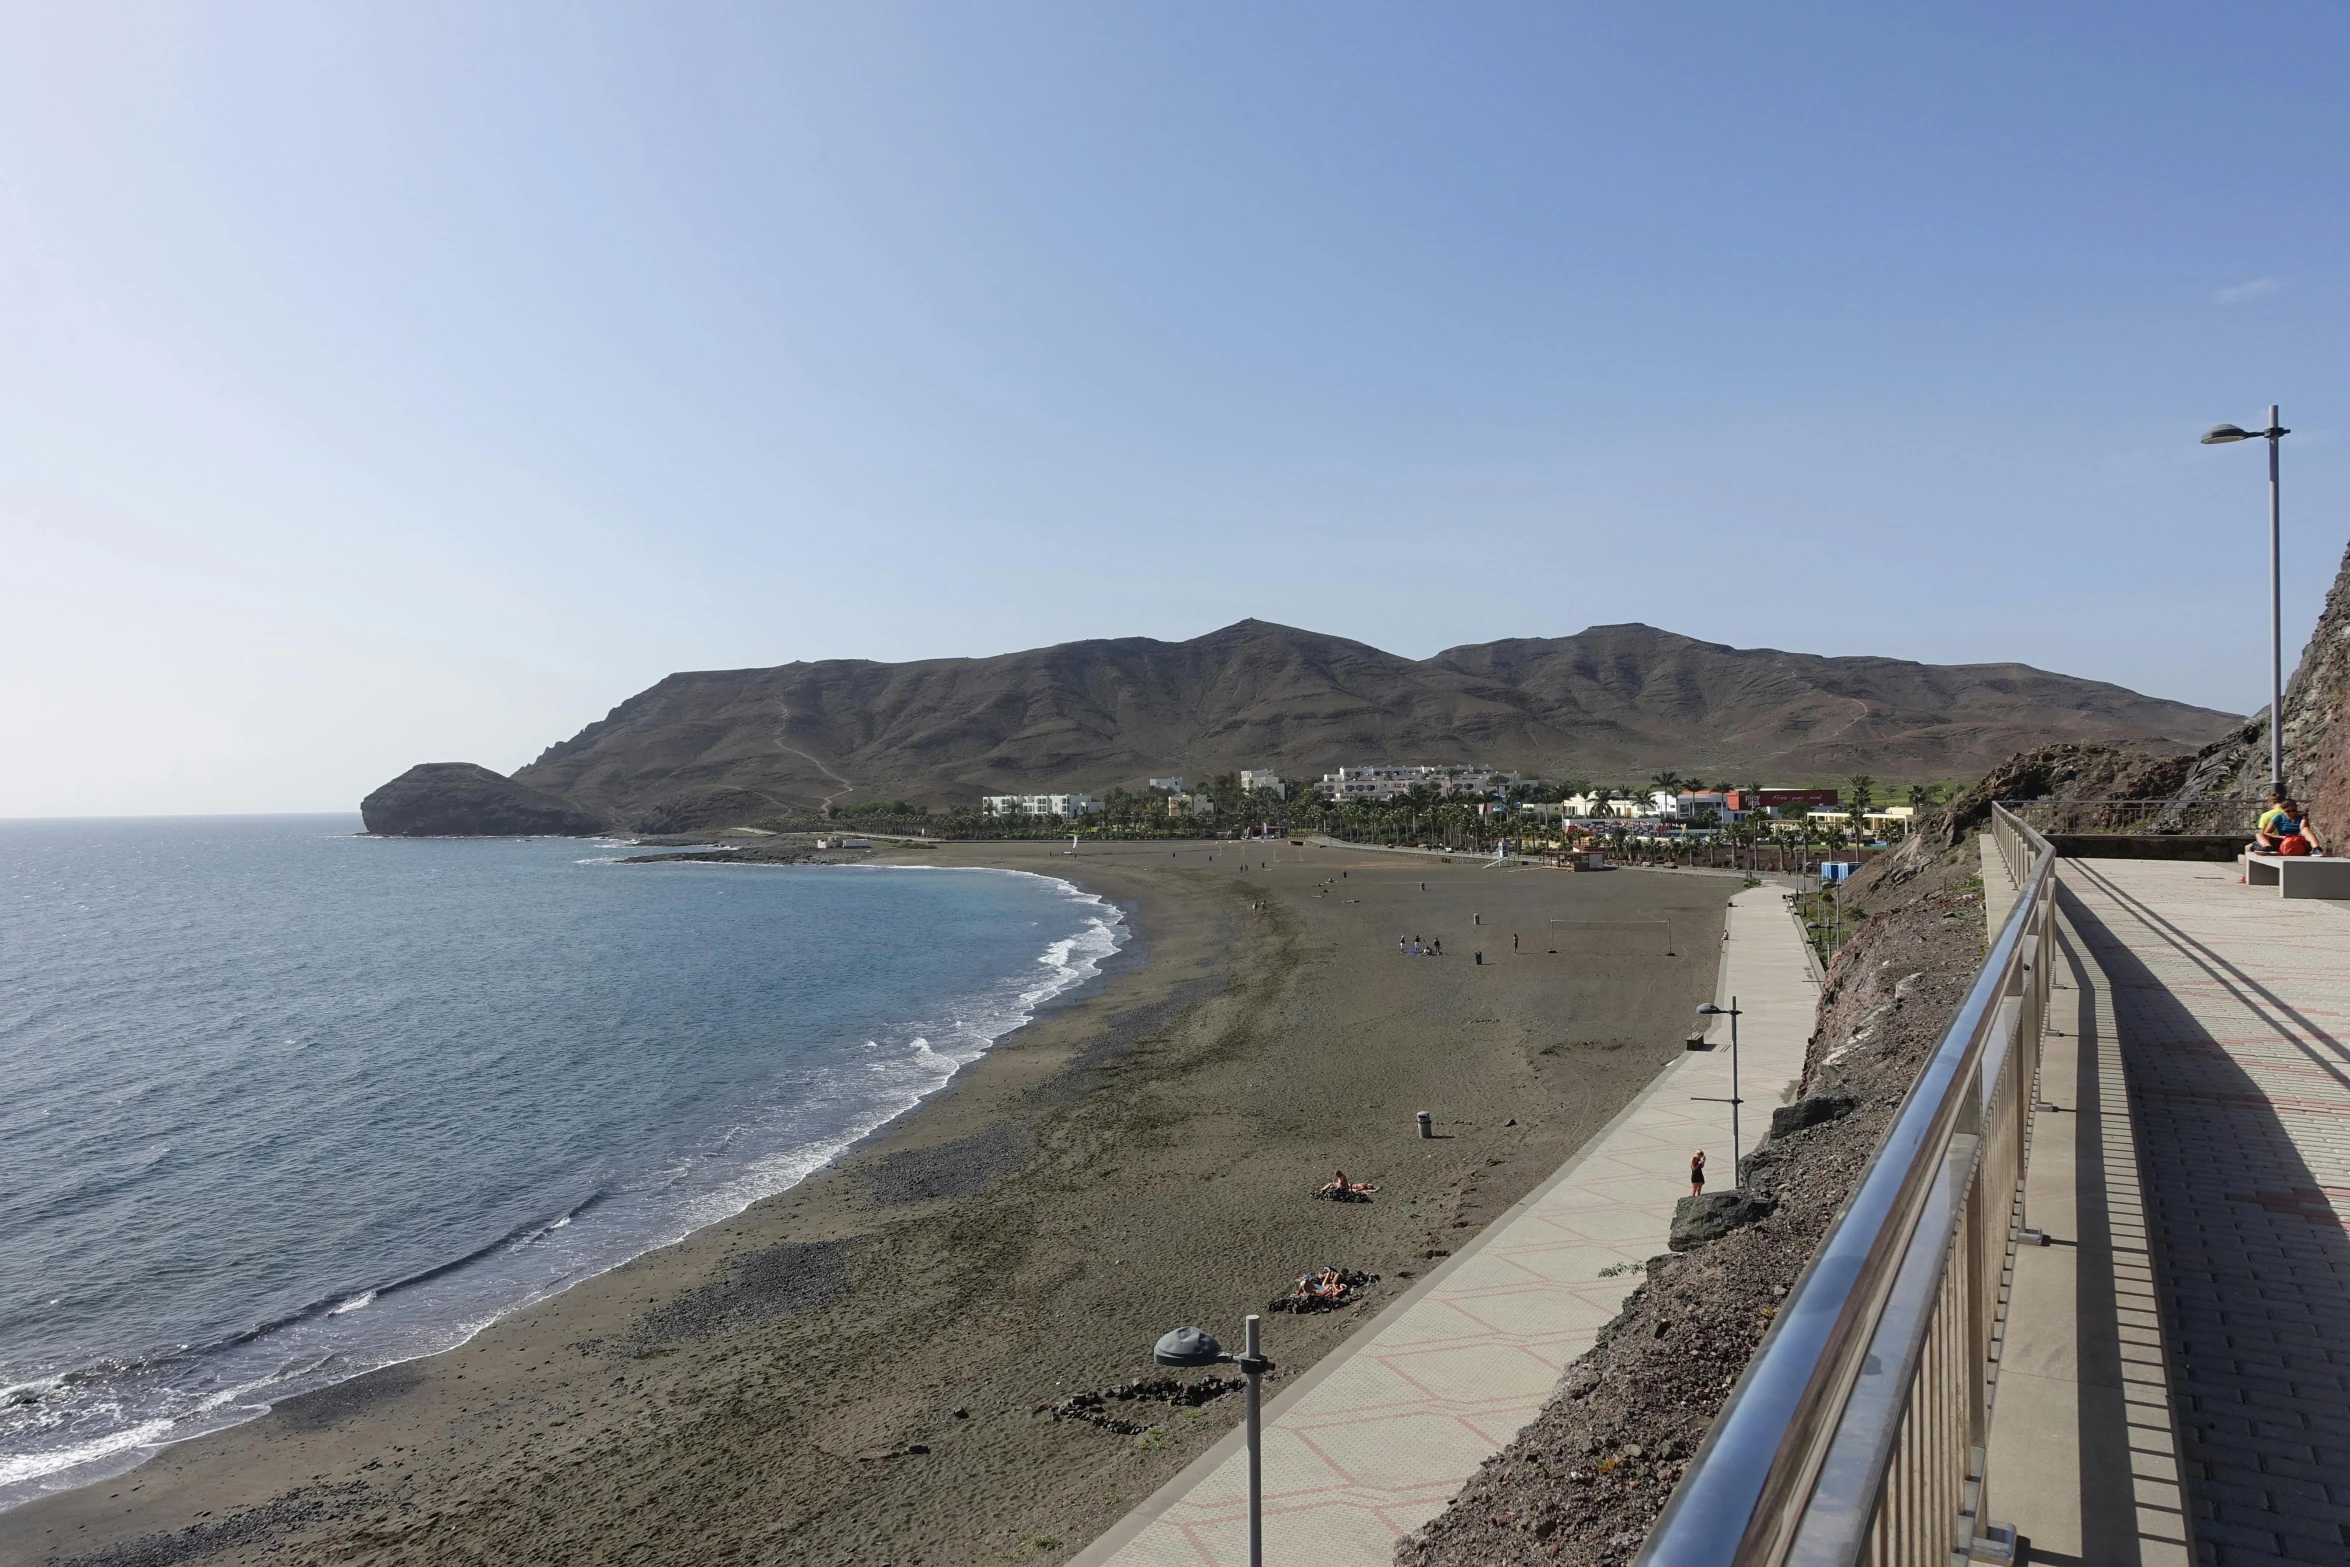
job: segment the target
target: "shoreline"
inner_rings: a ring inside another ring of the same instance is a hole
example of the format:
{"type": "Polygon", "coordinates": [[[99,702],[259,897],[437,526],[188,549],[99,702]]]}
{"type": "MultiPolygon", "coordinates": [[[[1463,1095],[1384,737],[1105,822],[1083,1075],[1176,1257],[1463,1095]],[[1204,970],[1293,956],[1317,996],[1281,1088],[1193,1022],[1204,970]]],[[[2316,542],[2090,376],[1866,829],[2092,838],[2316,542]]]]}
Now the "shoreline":
{"type": "MultiPolygon", "coordinates": [[[[946,1083],[794,1187],[487,1326],[464,1345],[284,1402],[262,1418],[169,1447],[137,1469],[0,1513],[0,1560],[60,1561],[135,1540],[171,1561],[234,1561],[283,1548],[333,1560],[453,1560],[720,1559],[720,1540],[761,1561],[1049,1561],[1067,1555],[1216,1437],[1236,1409],[1162,1410],[1140,1437],[1034,1413],[1062,1396],[1145,1372],[1150,1339],[1178,1319],[1218,1326],[1281,1291],[1298,1267],[1328,1260],[1382,1274],[1367,1310],[1392,1300],[1437,1255],[1541,1181],[1677,1052],[1688,1005],[1710,996],[1713,966],[1595,953],[1591,962],[1470,962],[1474,905],[1525,926],[1546,910],[1718,920],[1725,887],[1709,878],[1585,877],[1468,865],[1404,866],[1339,848],[1248,850],[1228,843],[1061,853],[1056,844],[924,844],[878,853],[870,863],[1022,871],[1068,882],[1120,910],[1128,937],[1096,978],[1047,1003],[946,1083]],[[1342,1209],[1304,1199],[1335,1159],[1388,1186],[1377,1204],[1342,1209]],[[1440,934],[1464,956],[1429,966],[1395,958],[1386,926],[1403,920],[1440,934]],[[1406,1142],[1410,1110],[1433,1101],[1449,1134],[1431,1145],[1406,1142]],[[1544,1038],[1563,1016],[1592,1038],[1544,1038]]],[[[1270,1318],[1286,1372],[1302,1372],[1361,1317],[1270,1318]]]]}
{"type": "MultiPolygon", "coordinates": [[[[893,864],[877,868],[1029,876],[1054,883],[1082,909],[1080,930],[1044,944],[1031,960],[1054,970],[1042,980],[1022,968],[1001,977],[1017,994],[1017,1019],[999,1028],[967,1060],[951,1054],[949,1073],[904,1102],[878,1100],[837,1131],[800,1146],[775,1148],[746,1158],[742,1178],[775,1161],[794,1169],[779,1186],[745,1197],[732,1210],[701,1217],[674,1210],[621,1242],[611,1256],[558,1284],[498,1299],[494,1284],[466,1283],[480,1272],[478,1265],[513,1251],[519,1243],[559,1230],[611,1194],[600,1190],[569,1211],[482,1242],[469,1253],[339,1298],[327,1296],[300,1311],[204,1347],[205,1353],[314,1320],[332,1319],[386,1302],[406,1305],[408,1291],[454,1286],[458,1297],[439,1301],[439,1312],[405,1319],[404,1326],[424,1344],[370,1364],[385,1347],[352,1345],[329,1352],[327,1361],[349,1356],[365,1366],[321,1382],[289,1374],[296,1386],[271,1393],[265,1406],[256,1383],[241,1390],[253,1396],[215,1408],[209,1402],[155,1417],[64,1451],[88,1452],[82,1460],[12,1481],[0,1489],[0,1514],[126,1476],[174,1448],[264,1418],[276,1405],[459,1350],[489,1327],[792,1190],[920,1110],[1005,1041],[1049,1011],[1076,1001],[1123,967],[1118,960],[1134,946],[1131,912],[1061,876],[1002,867],[893,864]],[[1108,950],[1077,950],[1097,930],[1109,940],[1108,950]],[[42,1479],[79,1472],[65,1484],[38,1485],[42,1479]],[[158,1426],[189,1428],[157,1442],[158,1426]]],[[[84,1374],[78,1366],[21,1385],[42,1391],[84,1374]]],[[[728,863],[716,857],[694,863],[728,863]]]]}

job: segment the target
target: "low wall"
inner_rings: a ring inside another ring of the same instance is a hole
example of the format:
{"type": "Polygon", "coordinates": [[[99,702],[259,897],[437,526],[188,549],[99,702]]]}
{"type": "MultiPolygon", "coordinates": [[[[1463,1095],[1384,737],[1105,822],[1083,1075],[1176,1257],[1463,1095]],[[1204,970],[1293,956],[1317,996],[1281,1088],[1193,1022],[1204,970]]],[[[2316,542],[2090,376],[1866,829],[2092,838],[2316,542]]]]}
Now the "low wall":
{"type": "Polygon", "coordinates": [[[2050,833],[2048,839],[2060,856],[2075,858],[2143,859],[2233,862],[2246,846],[2249,835],[2050,833]]]}

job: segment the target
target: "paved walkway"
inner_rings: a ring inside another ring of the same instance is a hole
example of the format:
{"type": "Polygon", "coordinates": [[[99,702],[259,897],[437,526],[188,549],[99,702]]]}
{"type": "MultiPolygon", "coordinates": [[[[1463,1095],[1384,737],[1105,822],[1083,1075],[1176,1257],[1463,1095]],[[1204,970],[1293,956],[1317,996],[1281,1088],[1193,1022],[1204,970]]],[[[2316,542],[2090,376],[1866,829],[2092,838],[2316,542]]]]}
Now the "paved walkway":
{"type": "Polygon", "coordinates": [[[2294,900],[2238,885],[2232,868],[2207,863],[2067,861],[2063,878],[2082,937],[2113,985],[2115,1016],[2143,1160],[2153,1257],[2182,1436],[2191,1523],[2200,1560],[2218,1567],[2294,1562],[2350,1563],[2350,1251],[2341,1216],[2350,1206],[2350,904],[2294,900]]]}
{"type": "MultiPolygon", "coordinates": [[[[1721,1186],[1730,1172],[1728,1105],[1693,1102],[1692,1096],[1730,1093],[1726,1019],[1714,1019],[1723,1047],[1682,1057],[1560,1171],[1268,1405],[1265,1436],[1266,1556],[1327,1567],[1387,1567],[1397,1538],[1435,1516],[1482,1461],[1509,1443],[1638,1282],[1638,1265],[1663,1250],[1691,1148],[1704,1147],[1721,1186]]],[[[1743,890],[1731,902],[1716,997],[1739,999],[1744,1138],[1749,1151],[1800,1071],[1817,998],[1783,888],[1743,890]]],[[[1246,1560],[1245,1458],[1237,1430],[1077,1557],[1071,1567],[1242,1567],[1246,1560]]]]}
{"type": "Polygon", "coordinates": [[[2086,955],[2080,933],[2060,916],[2058,951],[2024,1186],[2024,1223],[2047,1234],[2048,1245],[2019,1245],[2013,1251],[1987,1450],[1986,1516],[2015,1527],[2033,1561],[2088,1567],[2187,1567],[2189,1556],[2178,1452],[2140,1179],[2140,1162],[2123,1072],[2111,984],[2086,955]]]}

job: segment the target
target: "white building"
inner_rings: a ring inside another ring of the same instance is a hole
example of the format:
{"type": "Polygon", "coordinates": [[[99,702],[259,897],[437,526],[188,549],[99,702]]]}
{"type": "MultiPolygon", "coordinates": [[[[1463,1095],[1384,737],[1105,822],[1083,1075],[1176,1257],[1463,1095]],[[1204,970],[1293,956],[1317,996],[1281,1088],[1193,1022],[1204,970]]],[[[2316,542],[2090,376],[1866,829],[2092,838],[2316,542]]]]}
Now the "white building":
{"type": "Polygon", "coordinates": [[[1382,799],[1405,795],[1420,786],[1432,787],[1444,796],[1491,795],[1505,791],[1511,776],[1488,766],[1465,766],[1380,765],[1342,768],[1321,778],[1316,791],[1331,799],[1382,799]]]}
{"type": "Polygon", "coordinates": [[[1278,774],[1265,770],[1244,770],[1239,773],[1240,786],[1244,793],[1253,793],[1262,790],[1269,790],[1278,794],[1283,790],[1284,782],[1278,774]]]}
{"type": "Polygon", "coordinates": [[[1724,825],[1744,820],[1747,811],[1732,806],[1730,791],[1683,791],[1674,798],[1674,808],[1671,813],[1686,821],[1695,819],[1701,810],[1713,811],[1715,820],[1724,825]]]}
{"type": "Polygon", "coordinates": [[[1147,780],[1147,787],[1153,790],[1160,790],[1172,794],[1182,794],[1184,790],[1184,779],[1178,775],[1173,777],[1153,778],[1147,780]]]}
{"type": "Polygon", "coordinates": [[[1168,812],[1171,816],[1188,814],[1196,817],[1213,815],[1215,810],[1214,801],[1207,795],[1203,793],[1189,795],[1183,794],[1171,795],[1167,801],[1168,812]]]}
{"type": "Polygon", "coordinates": [[[1655,814],[1652,801],[1625,796],[1615,797],[1602,802],[1598,794],[1569,795],[1562,803],[1567,815],[1586,819],[1593,816],[1633,819],[1655,814]]]}
{"type": "Polygon", "coordinates": [[[1099,811],[1102,803],[1094,797],[1086,794],[1037,794],[1033,795],[1004,795],[983,797],[982,806],[986,814],[997,816],[1049,816],[1070,819],[1099,811]]]}

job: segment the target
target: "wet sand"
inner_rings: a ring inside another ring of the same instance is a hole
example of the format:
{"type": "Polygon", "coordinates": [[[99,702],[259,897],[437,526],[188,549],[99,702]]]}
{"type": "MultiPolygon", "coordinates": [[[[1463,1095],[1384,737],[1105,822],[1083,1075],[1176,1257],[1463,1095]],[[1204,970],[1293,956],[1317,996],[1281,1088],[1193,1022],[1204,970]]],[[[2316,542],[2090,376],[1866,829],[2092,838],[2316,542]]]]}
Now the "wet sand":
{"type": "Polygon", "coordinates": [[[1696,1003],[1710,998],[1729,877],[1626,871],[1576,875],[1331,848],[1111,845],[1068,857],[1055,844],[944,844],[880,857],[925,863],[1006,865],[1066,876],[1128,909],[1139,957],[1011,1037],[931,1100],[798,1188],[487,1329],[464,1347],[283,1404],[262,1420],[176,1446],[118,1478],[0,1514],[0,1562],[189,1562],[1043,1564],[1069,1556],[1238,1420],[1238,1401],[1114,1408],[1151,1428],[1135,1436],[1037,1412],[1065,1395],[1150,1375],[1149,1346],[1166,1327],[1191,1321],[1228,1335],[1307,1267],[1325,1262],[1382,1276],[1361,1306],[1318,1317],[1267,1316],[1267,1348],[1288,1375],[1303,1369],[1567,1158],[1679,1050],[1696,1003]],[[1307,1195],[1336,1168],[1381,1187],[1370,1205],[1333,1205],[1307,1195]],[[1442,938],[1443,959],[1400,958],[1397,937],[1442,938]],[[1424,1108],[1444,1136],[1417,1140],[1412,1115],[1424,1108]]]}

